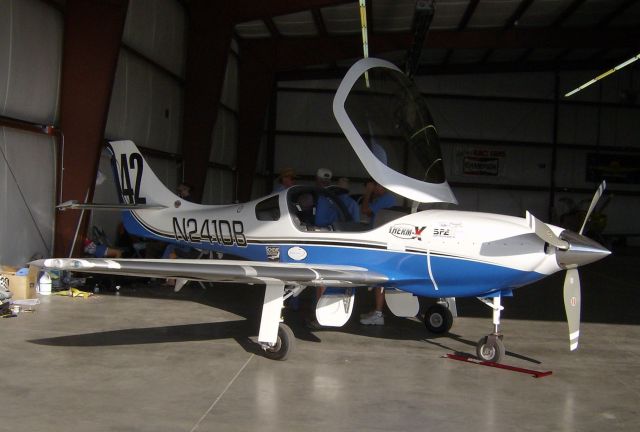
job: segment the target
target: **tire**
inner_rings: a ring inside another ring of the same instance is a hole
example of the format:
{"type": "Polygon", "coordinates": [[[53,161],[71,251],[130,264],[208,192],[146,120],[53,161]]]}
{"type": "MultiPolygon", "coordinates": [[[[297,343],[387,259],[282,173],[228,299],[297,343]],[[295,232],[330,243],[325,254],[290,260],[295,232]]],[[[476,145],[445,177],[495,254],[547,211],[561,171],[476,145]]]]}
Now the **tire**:
{"type": "Polygon", "coordinates": [[[424,319],[424,323],[428,331],[432,333],[439,334],[445,333],[449,331],[453,324],[453,317],[451,311],[446,307],[440,304],[435,304],[428,308],[424,319]]]}
{"type": "Polygon", "coordinates": [[[292,352],[295,345],[295,337],[290,327],[283,323],[279,323],[277,342],[274,347],[264,350],[264,356],[270,359],[283,361],[287,359],[290,353],[292,352]]]}
{"type": "Polygon", "coordinates": [[[501,339],[496,336],[485,336],[478,341],[476,348],[476,353],[479,360],[500,363],[503,359],[505,355],[505,348],[501,339]]]}

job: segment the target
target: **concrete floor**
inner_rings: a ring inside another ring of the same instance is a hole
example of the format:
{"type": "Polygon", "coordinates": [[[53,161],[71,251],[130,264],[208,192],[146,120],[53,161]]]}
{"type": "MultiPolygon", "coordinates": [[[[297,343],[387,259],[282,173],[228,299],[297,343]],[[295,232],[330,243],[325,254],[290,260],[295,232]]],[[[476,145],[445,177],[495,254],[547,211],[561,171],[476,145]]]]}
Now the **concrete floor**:
{"type": "MultiPolygon", "coordinates": [[[[640,431],[640,330],[639,297],[635,289],[640,270],[637,257],[614,256],[582,270],[584,314],[579,351],[570,354],[562,309],[562,274],[516,293],[514,299],[507,299],[502,328],[508,353],[506,363],[536,370],[552,370],[553,375],[542,378],[442,358],[449,352],[475,353],[475,341],[491,330],[490,310],[476,301],[466,300],[457,303],[463,316],[457,319],[450,335],[433,338],[417,320],[388,318],[385,328],[360,326],[354,316],[346,328],[311,332],[304,327],[300,313],[286,312],[297,339],[297,349],[285,363],[259,357],[254,344],[262,289],[240,285],[206,291],[191,285],[176,295],[152,284],[123,287],[120,295],[106,293],[87,299],[46,296],[35,312],[0,320],[0,404],[1,410],[0,431],[356,431],[470,430],[475,431],[640,431]]],[[[353,315],[365,309],[372,296],[364,291],[353,315]]]]}

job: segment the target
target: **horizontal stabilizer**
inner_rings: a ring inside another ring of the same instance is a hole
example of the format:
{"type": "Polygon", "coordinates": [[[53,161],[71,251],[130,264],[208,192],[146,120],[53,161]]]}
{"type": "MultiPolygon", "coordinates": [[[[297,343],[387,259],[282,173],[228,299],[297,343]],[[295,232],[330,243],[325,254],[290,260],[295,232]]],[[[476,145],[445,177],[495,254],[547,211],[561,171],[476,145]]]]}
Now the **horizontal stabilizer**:
{"type": "Polygon", "coordinates": [[[159,209],[167,208],[167,206],[156,204],[151,205],[145,204],[127,204],[93,203],[79,203],[75,200],[70,200],[55,206],[61,210],[105,210],[110,211],[136,210],[159,209]]]}

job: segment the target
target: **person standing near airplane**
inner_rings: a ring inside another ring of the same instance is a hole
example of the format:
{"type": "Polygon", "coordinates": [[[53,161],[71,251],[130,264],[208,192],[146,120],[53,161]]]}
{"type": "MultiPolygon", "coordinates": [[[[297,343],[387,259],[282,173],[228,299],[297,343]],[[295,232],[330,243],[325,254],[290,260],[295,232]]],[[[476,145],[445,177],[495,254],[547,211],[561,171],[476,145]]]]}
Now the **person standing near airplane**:
{"type": "MultiPolygon", "coordinates": [[[[371,227],[374,227],[375,217],[379,210],[392,207],[396,205],[396,200],[393,194],[387,190],[381,185],[375,182],[371,181],[366,184],[365,192],[361,204],[361,214],[369,218],[371,227]]],[[[374,287],[375,301],[375,306],[374,310],[367,314],[361,316],[360,323],[366,325],[384,325],[384,319],[383,310],[385,302],[384,291],[383,287],[374,287]]]]}
{"type": "Polygon", "coordinates": [[[284,168],[280,173],[278,177],[278,183],[273,189],[272,193],[276,193],[284,190],[294,185],[295,184],[296,174],[295,170],[292,168],[284,168]]]}

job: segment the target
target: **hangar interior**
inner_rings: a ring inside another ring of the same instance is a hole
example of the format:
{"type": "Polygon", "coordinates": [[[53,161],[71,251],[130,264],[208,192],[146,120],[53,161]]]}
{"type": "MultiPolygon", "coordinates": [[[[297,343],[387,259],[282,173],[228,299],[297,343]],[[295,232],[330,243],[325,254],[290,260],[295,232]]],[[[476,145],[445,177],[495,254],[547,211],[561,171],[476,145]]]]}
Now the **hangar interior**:
{"type": "MultiPolygon", "coordinates": [[[[203,204],[241,203],[270,193],[281,169],[294,167],[301,183],[311,183],[319,166],[332,169],[334,178],[349,177],[354,193],[361,193],[368,175],[342,135],[331,108],[334,93],[348,67],[363,55],[358,1],[340,0],[211,2],[204,0],[0,0],[0,265],[21,266],[33,258],[79,254],[78,234],[96,224],[115,240],[119,219],[111,212],[58,212],[54,206],[67,200],[117,202],[108,156],[102,151],[105,140],[130,139],[137,144],[159,178],[173,191],[181,180],[191,183],[203,204]]],[[[632,377],[621,391],[628,400],[601,409],[592,425],[585,420],[600,400],[579,400],[586,387],[571,384],[572,379],[590,380],[593,369],[604,375],[609,368],[593,358],[551,389],[565,404],[553,409],[542,430],[565,424],[567,430],[587,430],[614,425],[620,430],[634,430],[630,400],[638,396],[640,378],[628,363],[619,363],[612,353],[637,361],[635,297],[626,292],[634,286],[640,235],[640,97],[640,61],[567,98],[565,93],[640,53],[640,2],[632,0],[438,0],[426,33],[420,31],[430,1],[398,0],[366,1],[370,56],[387,59],[403,68],[413,60],[414,79],[426,99],[438,129],[447,178],[462,209],[523,217],[527,210],[543,220],[576,230],[600,180],[609,181],[597,238],[624,261],[604,261],[585,276],[584,286],[616,285],[615,298],[627,300],[609,314],[592,310],[600,322],[623,322],[626,335],[601,323],[584,331],[594,337],[589,347],[632,377]],[[621,353],[605,345],[620,337],[621,353]],[[617,274],[617,283],[601,276],[617,274]]],[[[197,387],[197,379],[183,370],[171,379],[160,380],[157,391],[176,389],[178,415],[128,429],[136,415],[129,411],[120,419],[98,417],[103,430],[179,430],[216,425],[207,414],[221,400],[217,418],[224,430],[245,430],[260,423],[268,430],[313,428],[409,430],[431,420],[434,425],[466,424],[445,414],[418,415],[422,397],[436,398],[430,409],[445,409],[450,387],[472,383],[474,396],[498,383],[489,393],[491,401],[472,403],[468,415],[499,411],[492,403],[510,405],[506,395],[529,391],[529,384],[457,371],[414,353],[424,347],[412,323],[365,334],[377,346],[367,348],[354,332],[326,334],[330,361],[319,361],[305,382],[305,364],[317,361],[318,347],[305,348],[291,375],[264,362],[252,371],[256,380],[243,383],[253,394],[220,399],[249,361],[224,341],[207,360],[196,351],[211,350],[211,341],[198,332],[222,332],[216,337],[241,339],[237,331],[208,327],[186,328],[191,317],[205,323],[209,307],[219,302],[198,292],[194,313],[180,302],[166,307],[174,317],[167,321],[150,319],[162,302],[123,304],[122,298],[108,297],[100,305],[102,316],[86,317],[91,311],[61,307],[90,332],[121,331],[123,339],[140,337],[128,327],[157,326],[128,356],[132,363],[144,358],[147,345],[150,365],[168,376],[176,372],[161,362],[180,363],[182,355],[194,355],[194,368],[209,369],[221,366],[232,380],[208,375],[216,389],[210,393],[199,386],[194,403],[186,387],[197,387]],[[333,422],[314,408],[309,418],[287,417],[276,393],[287,394],[287,404],[304,411],[304,395],[279,388],[297,385],[294,377],[316,392],[307,396],[310,404],[354,400],[359,394],[344,390],[344,382],[363,391],[348,370],[351,362],[365,374],[377,375],[374,356],[395,364],[388,386],[402,382],[410,399],[395,389],[387,402],[397,409],[392,420],[374,411],[392,412],[382,401],[356,402],[352,407],[331,403],[338,413],[333,422]],[[421,360],[440,374],[427,394],[399,372],[404,367],[417,376],[421,360]],[[256,423],[237,419],[248,406],[253,406],[256,423]],[[175,346],[162,350],[172,339],[190,343],[186,353],[175,346]],[[123,326],[110,329],[105,315],[117,316],[123,326]],[[162,324],[173,330],[162,344],[148,345],[163,337],[162,324]],[[149,315],[142,325],[129,317],[142,312],[149,315]],[[213,393],[221,395],[207,412],[213,393]],[[340,357],[341,344],[353,349],[340,357]]],[[[168,405],[136,388],[136,372],[152,380],[152,374],[138,365],[131,371],[98,371],[117,362],[118,333],[102,334],[105,343],[63,338],[79,333],[71,323],[59,324],[50,299],[40,307],[48,325],[61,327],[43,337],[35,334],[45,328],[33,323],[23,332],[12,322],[11,347],[19,347],[19,340],[52,338],[27,353],[42,356],[34,367],[45,368],[45,359],[73,361],[70,354],[43,354],[42,347],[95,346],[102,354],[78,353],[82,370],[108,381],[123,373],[131,383],[104,387],[104,396],[115,397],[121,389],[150,402],[150,416],[168,405]]],[[[529,357],[544,358],[545,342],[556,356],[564,349],[563,316],[553,307],[553,324],[542,323],[563,345],[546,335],[538,340],[529,357]]],[[[503,422],[481,415],[480,430],[538,429],[518,424],[535,413],[518,407],[503,422]]],[[[520,304],[525,320],[549,319],[541,300],[526,296],[540,316],[520,304]]],[[[90,402],[89,412],[115,413],[124,407],[104,402],[90,402]]],[[[462,329],[488,324],[472,306],[462,329]]],[[[535,339],[541,335],[519,320],[511,326],[535,339]]],[[[65,383],[63,405],[83,392],[65,383]]],[[[545,392],[538,387],[532,391],[535,406],[542,406],[545,392]]],[[[572,361],[568,356],[556,361],[558,369],[570,369],[572,361]]],[[[235,316],[223,308],[214,314],[216,321],[235,316]]],[[[82,430],[91,430],[89,418],[81,417],[82,430]]],[[[431,341],[430,346],[462,343],[454,342],[431,341]]],[[[615,394],[615,387],[604,387],[605,396],[615,394]]],[[[20,355],[7,351],[15,366],[20,355]]],[[[53,403],[43,403],[44,410],[56,410],[53,403]]],[[[526,352],[524,339],[515,349],[526,352]]],[[[13,380],[11,389],[25,389],[13,380]]]]}
{"type": "MultiPolygon", "coordinates": [[[[447,177],[463,209],[522,216],[526,210],[557,224],[562,216],[587,202],[604,171],[609,179],[610,199],[604,233],[636,245],[640,230],[637,219],[627,216],[637,205],[638,71],[634,64],[567,99],[563,94],[636,54],[638,4],[628,1],[514,1],[438,1],[414,78],[426,97],[439,131],[447,177]],[[492,164],[474,172],[468,162],[481,158],[492,164]]],[[[242,201],[268,194],[280,169],[293,166],[304,180],[312,180],[317,167],[329,167],[337,177],[350,177],[356,193],[368,175],[343,138],[331,111],[332,96],[344,72],[361,54],[359,10],[351,1],[312,2],[307,6],[265,5],[239,18],[227,35],[228,45],[216,38],[216,71],[213,65],[198,65],[216,74],[197,90],[217,92],[215,107],[188,99],[186,77],[190,1],[131,1],[127,9],[108,96],[104,139],[131,139],[140,147],[160,178],[173,190],[182,178],[197,186],[203,203],[220,204],[242,201]],[[206,141],[198,136],[198,151],[208,154],[207,165],[193,170],[191,156],[184,157],[185,138],[192,133],[207,134],[206,141]],[[185,99],[197,111],[209,110],[208,125],[192,126],[197,115],[185,112],[185,99]],[[241,103],[258,99],[264,107],[242,113],[241,103]],[[271,64],[252,54],[271,55],[271,64]]],[[[23,262],[35,254],[51,255],[54,238],[54,204],[67,199],[83,200],[92,189],[92,164],[72,159],[70,146],[87,147],[67,134],[65,156],[59,158],[62,87],[65,1],[3,1],[2,80],[3,200],[1,261],[10,265],[23,262]],[[65,182],[61,165],[74,173],[87,171],[84,189],[65,182]]],[[[402,64],[413,42],[414,0],[369,2],[370,54],[402,64]]],[[[112,202],[115,192],[109,180],[95,188],[94,202],[112,202]]],[[[96,214],[92,222],[114,237],[117,224],[110,215],[96,214]]],[[[234,13],[232,5],[201,6],[195,1],[191,8],[211,7],[219,18],[234,13]]],[[[110,177],[108,161],[102,161],[100,172],[110,177]]],[[[71,241],[61,235],[57,243],[71,241]]]]}

